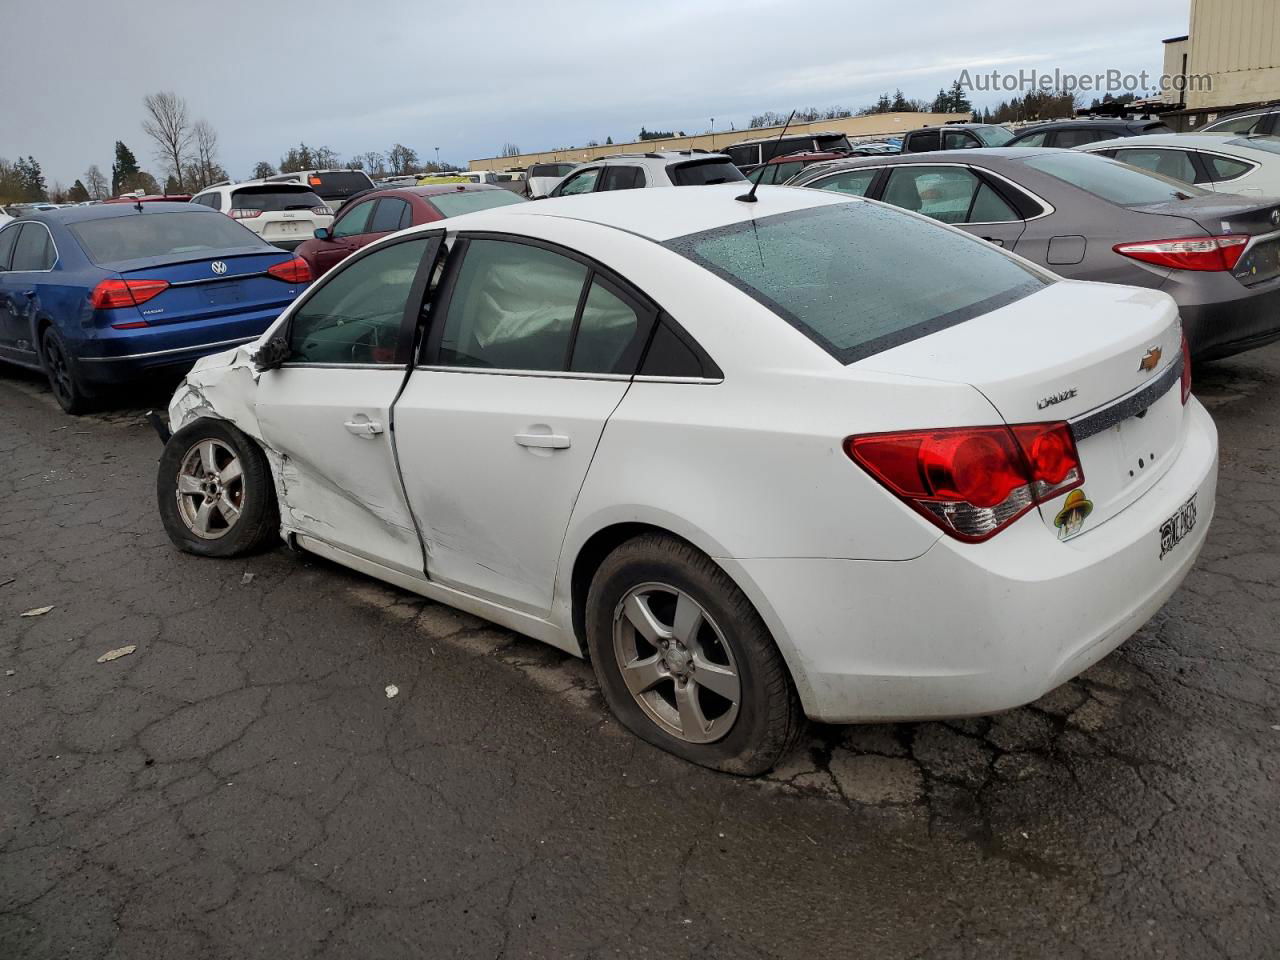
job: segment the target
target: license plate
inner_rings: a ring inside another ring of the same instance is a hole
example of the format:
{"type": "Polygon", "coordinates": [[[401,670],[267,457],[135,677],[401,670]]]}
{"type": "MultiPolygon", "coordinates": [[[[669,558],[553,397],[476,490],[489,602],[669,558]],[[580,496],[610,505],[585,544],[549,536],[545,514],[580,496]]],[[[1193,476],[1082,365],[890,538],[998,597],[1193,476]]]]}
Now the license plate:
{"type": "Polygon", "coordinates": [[[300,232],[302,225],[301,223],[294,221],[283,221],[278,224],[282,233],[291,234],[300,232]]]}
{"type": "Polygon", "coordinates": [[[1191,532],[1195,525],[1197,517],[1197,495],[1193,494],[1174,514],[1161,524],[1159,529],[1160,541],[1160,557],[1161,561],[1169,553],[1191,532]]]}

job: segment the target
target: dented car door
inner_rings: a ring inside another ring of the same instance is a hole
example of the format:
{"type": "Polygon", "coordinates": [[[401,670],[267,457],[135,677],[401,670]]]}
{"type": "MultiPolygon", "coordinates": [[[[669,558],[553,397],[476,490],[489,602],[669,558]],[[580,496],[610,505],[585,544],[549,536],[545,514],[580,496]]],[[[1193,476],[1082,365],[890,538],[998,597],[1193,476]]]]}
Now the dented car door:
{"type": "Polygon", "coordinates": [[[279,488],[283,528],[422,579],[425,572],[420,540],[401,485],[392,438],[392,406],[404,383],[427,282],[441,248],[442,230],[414,235],[351,258],[309,292],[295,310],[283,334],[288,340],[288,357],[280,366],[262,372],[257,389],[257,415],[264,442],[280,456],[279,488]]]}

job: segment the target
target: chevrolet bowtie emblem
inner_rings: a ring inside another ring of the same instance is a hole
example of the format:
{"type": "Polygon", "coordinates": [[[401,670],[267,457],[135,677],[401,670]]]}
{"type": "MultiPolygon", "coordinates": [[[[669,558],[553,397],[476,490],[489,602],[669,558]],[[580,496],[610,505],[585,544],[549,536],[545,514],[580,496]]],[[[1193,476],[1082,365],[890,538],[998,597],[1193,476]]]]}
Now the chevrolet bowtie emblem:
{"type": "Polygon", "coordinates": [[[1158,364],[1162,354],[1162,350],[1158,347],[1150,347],[1140,361],[1138,370],[1141,372],[1149,372],[1155,369],[1158,364]]]}

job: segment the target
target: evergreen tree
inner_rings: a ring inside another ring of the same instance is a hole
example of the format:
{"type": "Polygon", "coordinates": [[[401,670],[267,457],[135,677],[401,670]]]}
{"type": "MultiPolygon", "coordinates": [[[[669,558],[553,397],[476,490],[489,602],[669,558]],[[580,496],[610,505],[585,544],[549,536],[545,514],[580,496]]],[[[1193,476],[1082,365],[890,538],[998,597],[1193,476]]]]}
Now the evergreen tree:
{"type": "Polygon", "coordinates": [[[69,191],[68,196],[69,201],[78,203],[91,199],[89,192],[81,180],[77,179],[69,191]]]}
{"type": "Polygon", "coordinates": [[[953,83],[949,94],[950,112],[964,113],[965,112],[972,112],[973,108],[958,78],[953,83]]]}
{"type": "Polygon", "coordinates": [[[127,184],[133,182],[137,177],[140,171],[136,158],[130,149],[122,141],[115,141],[115,161],[112,166],[111,194],[116,197],[128,189],[127,184]]]}
{"type": "Polygon", "coordinates": [[[30,155],[24,159],[20,157],[14,165],[25,201],[42,201],[48,199],[46,183],[39,163],[30,155]]]}

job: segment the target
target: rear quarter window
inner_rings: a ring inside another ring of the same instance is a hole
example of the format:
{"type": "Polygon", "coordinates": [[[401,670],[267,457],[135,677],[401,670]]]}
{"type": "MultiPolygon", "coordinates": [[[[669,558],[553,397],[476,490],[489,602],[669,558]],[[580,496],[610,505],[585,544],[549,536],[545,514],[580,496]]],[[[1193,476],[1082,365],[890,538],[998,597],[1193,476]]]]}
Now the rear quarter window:
{"type": "Polygon", "coordinates": [[[879,204],[853,201],[772,216],[671,240],[666,245],[743,291],[815,341],[840,362],[849,363],[952,326],[1030,295],[1051,282],[1049,278],[1022,265],[986,243],[879,204]]]}

